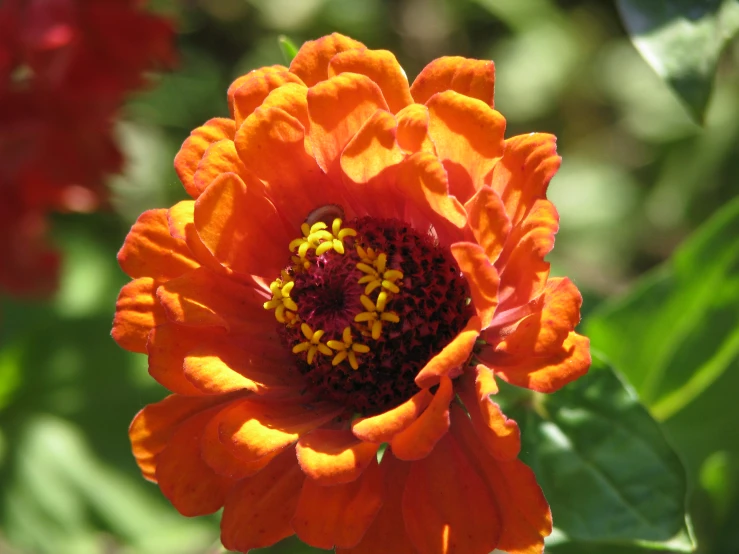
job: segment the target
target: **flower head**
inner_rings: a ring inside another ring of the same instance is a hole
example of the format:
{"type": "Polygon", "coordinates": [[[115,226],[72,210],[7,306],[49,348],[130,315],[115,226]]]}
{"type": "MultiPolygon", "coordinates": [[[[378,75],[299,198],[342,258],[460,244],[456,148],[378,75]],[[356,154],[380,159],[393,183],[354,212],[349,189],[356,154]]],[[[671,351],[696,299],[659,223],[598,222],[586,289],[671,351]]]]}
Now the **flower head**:
{"type": "Polygon", "coordinates": [[[139,467],[184,515],[207,514],[224,507],[221,538],[228,549],[243,551],[267,545],[294,534],[309,544],[353,554],[377,552],[486,554],[496,548],[515,553],[541,552],[551,528],[550,511],[530,469],[518,460],[519,429],[489,397],[497,392],[495,377],[538,391],[551,392],[588,371],[588,340],[572,331],[579,320],[580,294],[568,279],[549,279],[548,254],[558,225],[556,212],[544,193],[559,165],[554,136],[535,134],[504,139],[505,119],[493,109],[493,63],[459,58],[441,58],[428,65],[410,86],[391,52],[369,50],[352,39],[335,34],[304,44],[290,66],[261,68],[237,79],[227,92],[232,118],[214,118],[190,134],[174,162],[190,200],[140,216],[119,254],[120,265],[133,279],[120,293],[112,336],[126,349],[148,353],[150,374],[175,394],[140,411],[129,430],[139,467]]]}

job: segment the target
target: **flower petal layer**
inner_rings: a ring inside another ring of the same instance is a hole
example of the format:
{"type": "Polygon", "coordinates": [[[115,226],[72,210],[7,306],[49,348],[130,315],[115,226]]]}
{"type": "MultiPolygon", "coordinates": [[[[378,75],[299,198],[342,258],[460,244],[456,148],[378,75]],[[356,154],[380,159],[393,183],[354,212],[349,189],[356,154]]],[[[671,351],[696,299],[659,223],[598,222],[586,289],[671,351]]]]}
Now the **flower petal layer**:
{"type": "Polygon", "coordinates": [[[429,135],[436,147],[436,151],[448,174],[449,184],[449,192],[464,203],[485,183],[485,179],[504,153],[505,118],[482,101],[451,91],[435,94],[427,103],[430,116],[429,135]]]}
{"type": "Polygon", "coordinates": [[[384,50],[355,49],[342,52],[336,55],[331,59],[328,71],[329,77],[348,72],[367,76],[379,86],[391,112],[395,113],[414,102],[411,95],[407,78],[396,58],[391,52],[384,50]]]}
{"type": "Polygon", "coordinates": [[[408,400],[396,407],[386,411],[378,415],[357,419],[352,422],[352,431],[356,437],[368,442],[381,443],[391,441],[396,434],[404,430],[420,416],[433,399],[433,395],[427,389],[423,389],[408,400]]]}
{"type": "Polygon", "coordinates": [[[229,89],[229,103],[237,130],[243,121],[260,106],[271,92],[289,83],[303,84],[300,78],[280,65],[257,69],[236,80],[229,89]]]}
{"type": "MultiPolygon", "coordinates": [[[[193,385],[185,376],[183,370],[185,356],[193,346],[204,334],[202,329],[188,328],[170,323],[165,323],[152,330],[149,336],[147,347],[149,364],[148,366],[150,375],[158,382],[172,392],[187,396],[199,396],[205,393],[193,385]]],[[[207,330],[212,333],[217,330],[207,330]]]]}
{"type": "Polygon", "coordinates": [[[166,209],[155,209],[144,212],[136,221],[127,235],[123,245],[118,254],[118,262],[124,272],[133,278],[150,277],[160,280],[172,279],[177,277],[199,265],[192,257],[191,253],[184,241],[173,238],[170,233],[166,209]]]}
{"type": "Polygon", "coordinates": [[[421,104],[411,104],[397,113],[396,118],[398,123],[397,136],[397,141],[401,148],[407,152],[412,153],[423,151],[436,155],[436,149],[428,134],[428,130],[430,118],[427,107],[421,104]]]}
{"type": "Polygon", "coordinates": [[[196,128],[184,142],[174,160],[175,169],[185,189],[193,198],[197,198],[200,192],[193,184],[193,178],[199,163],[208,147],[212,144],[221,140],[234,138],[236,127],[233,120],[224,118],[213,118],[200,127],[196,128]]]}
{"type": "Polygon", "coordinates": [[[406,461],[416,460],[427,457],[441,438],[447,433],[449,426],[449,405],[454,396],[454,390],[451,380],[445,376],[441,376],[439,386],[430,404],[420,416],[403,430],[396,434],[390,443],[393,453],[398,459],[406,461]]]}
{"type": "Polygon", "coordinates": [[[255,475],[241,480],[232,489],[226,497],[221,525],[221,540],[225,548],[233,551],[246,552],[253,548],[260,548],[272,545],[282,539],[295,534],[290,524],[296,509],[302,485],[305,478],[298,465],[293,450],[287,450],[278,456],[261,471],[255,475]]]}
{"type": "Polygon", "coordinates": [[[516,421],[506,418],[498,405],[489,397],[499,391],[492,372],[489,368],[478,364],[473,371],[468,371],[460,378],[458,392],[469,414],[474,429],[478,439],[496,459],[508,461],[517,458],[520,450],[520,431],[516,421]]]}
{"type": "Polygon", "coordinates": [[[248,180],[250,177],[246,168],[241,161],[237,153],[233,140],[229,139],[224,139],[210,145],[204,154],[193,177],[193,186],[198,192],[199,197],[217,177],[224,173],[230,172],[235,173],[240,176],[243,180],[248,180]]]}
{"type": "Polygon", "coordinates": [[[146,346],[149,333],[154,327],[166,321],[166,314],[156,298],[157,281],[149,277],[143,277],[132,281],[125,285],[120,292],[116,304],[116,310],[111,334],[114,340],[123,348],[133,352],[146,353],[146,346]]]}
{"type": "Polygon", "coordinates": [[[473,316],[462,331],[445,347],[424,366],[416,377],[415,382],[420,388],[429,388],[437,384],[443,375],[453,379],[462,374],[462,366],[470,356],[481,329],[481,322],[477,316],[473,316]]]}
{"type": "Polygon", "coordinates": [[[336,174],[340,157],[345,147],[365,122],[378,110],[389,110],[378,85],[367,76],[351,73],[343,73],[311,87],[308,92],[308,107],[311,124],[308,131],[313,154],[319,166],[329,175],[336,174]]]}
{"type": "Polygon", "coordinates": [[[303,471],[316,485],[325,486],[330,486],[352,482],[356,480],[375,458],[379,445],[360,440],[349,430],[317,429],[301,437],[296,446],[296,453],[298,461],[303,471]]]}
{"type": "Polygon", "coordinates": [[[544,550],[544,538],[552,532],[552,521],[550,509],[531,469],[517,459],[509,461],[498,461],[484,448],[464,411],[458,405],[452,408],[452,425],[451,434],[479,475],[483,477],[485,484],[494,496],[502,523],[500,537],[497,548],[510,554],[541,554],[544,550]]]}
{"type": "Polygon", "coordinates": [[[215,512],[222,507],[227,493],[236,482],[232,479],[216,474],[202,459],[200,452],[200,443],[204,428],[219,408],[217,407],[192,416],[180,425],[169,439],[167,445],[157,457],[156,478],[162,492],[180,513],[187,516],[203,515],[215,512]]]}
{"type": "Polygon", "coordinates": [[[501,198],[489,187],[483,185],[465,204],[465,209],[467,213],[469,229],[476,242],[482,247],[490,263],[495,263],[503,250],[511,230],[511,225],[501,198]]]}
{"type": "Polygon", "coordinates": [[[457,263],[469,286],[474,307],[479,318],[483,329],[489,327],[492,321],[498,304],[498,291],[500,279],[497,271],[493,265],[489,262],[486,254],[482,247],[476,244],[467,242],[451,244],[451,251],[457,263]]]}
{"type": "Polygon", "coordinates": [[[301,47],[290,65],[290,71],[302,79],[307,86],[311,87],[321,81],[328,79],[329,64],[332,58],[338,53],[349,50],[366,48],[362,43],[338,33],[334,33],[316,40],[305,42],[301,47]]]}
{"type": "Polygon", "coordinates": [[[493,107],[494,101],[495,68],[492,61],[471,59],[454,56],[440,57],[428,64],[415,79],[410,91],[416,103],[425,104],[434,94],[448,90],[452,90],[470,97],[478,99],[493,107]]]}
{"type": "Polygon", "coordinates": [[[448,434],[436,446],[430,455],[412,464],[408,477],[402,501],[403,516],[408,534],[419,552],[426,554],[487,554],[496,548],[501,532],[501,515],[487,486],[455,441],[448,434]]]}
{"type": "Polygon", "coordinates": [[[353,547],[359,542],[373,521],[383,502],[383,478],[384,468],[380,468],[373,454],[367,468],[358,479],[348,483],[331,486],[323,486],[309,478],[305,480],[298,503],[292,526],[299,538],[310,545],[320,548],[331,549],[335,546],[341,548],[353,547]]]}

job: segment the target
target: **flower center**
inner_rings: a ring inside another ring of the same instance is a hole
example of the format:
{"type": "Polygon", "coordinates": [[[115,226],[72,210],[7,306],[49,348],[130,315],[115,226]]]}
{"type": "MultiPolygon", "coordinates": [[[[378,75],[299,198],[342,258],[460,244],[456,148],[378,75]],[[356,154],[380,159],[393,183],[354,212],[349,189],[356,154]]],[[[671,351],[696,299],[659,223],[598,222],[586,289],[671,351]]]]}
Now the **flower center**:
{"type": "Polygon", "coordinates": [[[358,413],[369,414],[396,406],[418,392],[414,379],[419,370],[461,331],[472,313],[469,289],[450,253],[438,245],[431,235],[420,233],[399,220],[364,217],[345,223],[334,217],[330,229],[327,222],[302,225],[303,237],[290,242],[291,262],[271,285],[272,299],[265,303],[265,309],[274,309],[282,339],[295,356],[298,369],[306,378],[307,388],[322,398],[335,401],[358,413]]]}

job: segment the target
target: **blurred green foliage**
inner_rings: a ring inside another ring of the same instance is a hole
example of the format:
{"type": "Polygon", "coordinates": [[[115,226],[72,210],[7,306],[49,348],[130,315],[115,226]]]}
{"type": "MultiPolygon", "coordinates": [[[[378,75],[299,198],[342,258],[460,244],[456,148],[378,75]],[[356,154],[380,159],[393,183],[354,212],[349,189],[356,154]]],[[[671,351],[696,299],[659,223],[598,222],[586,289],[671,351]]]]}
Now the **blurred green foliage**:
{"type": "MultiPolygon", "coordinates": [[[[535,467],[553,507],[557,529],[547,549],[559,554],[643,552],[647,549],[686,551],[693,543],[681,510],[686,485],[699,552],[721,554],[739,551],[739,441],[733,428],[739,414],[737,402],[739,289],[737,285],[739,203],[728,205],[686,243],[684,239],[735,196],[739,171],[739,46],[735,42],[710,61],[717,75],[701,66],[702,83],[714,84],[702,126],[695,124],[677,96],[631,45],[614,3],[591,0],[198,0],[181,5],[162,0],[156,6],[179,20],[181,61],[178,71],[153,77],[152,88],[129,101],[117,130],[128,159],[124,174],[111,178],[112,210],[98,215],[56,217],[53,236],[65,253],[61,290],[48,302],[1,299],[0,319],[0,552],[44,554],[189,554],[219,552],[217,518],[187,519],[178,515],[154,486],[141,479],[130,453],[126,429],[137,410],[167,394],[147,374],[145,357],[121,351],[108,336],[116,294],[126,279],[115,264],[115,254],[132,222],[145,208],[166,207],[185,196],[172,168],[172,158],[189,131],[210,117],[226,114],[225,90],[234,77],[256,67],[282,62],[292,51],[283,34],[296,44],[336,30],[395,53],[411,79],[434,57],[457,54],[496,61],[496,107],[508,118],[508,135],[542,130],[558,135],[563,165],[549,192],[561,215],[561,228],[551,260],[556,274],[570,276],[585,294],[586,331],[606,357],[585,380],[548,398],[524,395],[508,386],[501,396],[524,427],[524,458],[535,467]],[[646,524],[638,515],[650,502],[661,503],[658,520],[646,524]],[[608,363],[627,377],[629,385],[619,381],[608,363]],[[594,512],[593,497],[609,499],[594,512]],[[671,452],[670,444],[684,463],[686,475],[671,452]],[[637,393],[659,424],[637,403],[637,393]],[[622,525],[608,529],[609,519],[618,517],[622,525]],[[673,260],[659,267],[682,242],[673,260]]],[[[264,552],[318,552],[290,540],[264,552]]],[[[659,48],[661,32],[642,36],[648,47],[659,48]]],[[[618,2],[630,29],[628,10],[642,3],[618,2]]],[[[681,95],[697,111],[701,103],[681,95]]]]}

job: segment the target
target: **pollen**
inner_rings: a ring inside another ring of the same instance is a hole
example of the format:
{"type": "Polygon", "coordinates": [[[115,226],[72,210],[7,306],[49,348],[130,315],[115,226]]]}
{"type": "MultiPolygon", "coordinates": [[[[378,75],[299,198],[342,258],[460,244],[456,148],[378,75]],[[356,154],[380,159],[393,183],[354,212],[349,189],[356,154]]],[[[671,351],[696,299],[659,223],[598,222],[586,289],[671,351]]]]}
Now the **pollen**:
{"type": "Polygon", "coordinates": [[[387,269],[387,255],[384,253],[376,254],[370,247],[370,254],[360,246],[357,246],[357,251],[362,261],[356,265],[365,275],[358,280],[359,284],[366,284],[364,292],[367,296],[380,286],[384,292],[396,294],[400,292],[399,284],[396,282],[403,278],[403,273],[395,269],[387,269]]]}
{"type": "Polygon", "coordinates": [[[272,295],[271,299],[263,304],[264,309],[274,309],[276,318],[280,323],[289,324],[296,322],[298,307],[294,300],[289,296],[295,284],[291,275],[285,270],[283,270],[280,278],[273,281],[269,286],[272,295]]]}
{"type": "Polygon", "coordinates": [[[332,361],[334,367],[346,359],[348,359],[349,363],[353,370],[358,370],[359,366],[357,358],[357,353],[361,354],[370,352],[370,347],[364,344],[354,343],[350,327],[346,327],[343,332],[342,337],[342,341],[334,340],[330,340],[326,343],[328,347],[337,352],[332,361]]]}
{"type": "Polygon", "coordinates": [[[297,258],[302,262],[311,250],[315,251],[316,256],[321,256],[329,251],[334,250],[342,255],[345,253],[344,244],[344,239],[350,236],[356,236],[356,230],[349,228],[342,228],[342,219],[336,218],[332,221],[331,231],[328,230],[328,226],[324,221],[319,221],[310,225],[304,222],[300,228],[304,236],[291,241],[288,247],[291,252],[297,251],[297,258]]]}
{"type": "Polygon", "coordinates": [[[317,352],[329,356],[333,354],[332,350],[325,344],[320,342],[320,340],[326,332],[322,330],[313,331],[308,324],[302,322],[300,329],[306,340],[297,344],[292,349],[292,353],[297,354],[307,351],[306,360],[309,365],[314,362],[317,352]]]}
{"type": "Polygon", "coordinates": [[[381,335],[383,322],[397,323],[401,320],[395,312],[384,312],[386,300],[381,303],[379,297],[377,303],[373,302],[367,295],[361,295],[360,300],[366,311],[360,313],[355,316],[354,321],[359,323],[366,322],[368,326],[368,330],[371,336],[374,340],[378,340],[381,335]]]}

